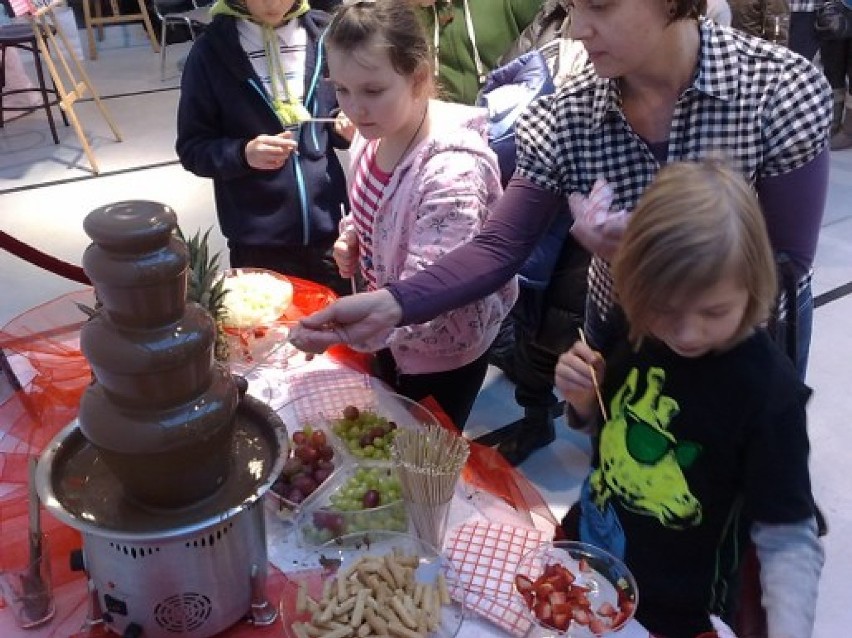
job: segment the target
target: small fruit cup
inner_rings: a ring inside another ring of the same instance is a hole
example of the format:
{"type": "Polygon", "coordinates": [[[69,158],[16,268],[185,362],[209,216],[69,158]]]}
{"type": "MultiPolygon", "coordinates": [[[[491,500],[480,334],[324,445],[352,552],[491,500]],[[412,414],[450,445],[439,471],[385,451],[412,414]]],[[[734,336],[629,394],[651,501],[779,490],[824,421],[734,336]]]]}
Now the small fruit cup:
{"type": "Polygon", "coordinates": [[[428,425],[439,425],[438,419],[428,409],[405,397],[387,390],[375,381],[366,381],[362,384],[347,383],[301,392],[296,378],[290,388],[292,399],[277,411],[289,428],[291,423],[321,424],[338,442],[340,446],[357,462],[390,462],[390,447],[398,427],[412,429],[428,425]]]}
{"type": "Polygon", "coordinates": [[[269,491],[268,502],[272,503],[276,513],[282,519],[290,519],[303,503],[316,497],[317,492],[327,485],[341,466],[342,454],[328,433],[320,426],[307,424],[290,432],[290,453],[283,465],[282,470],[269,491]]]}
{"type": "Polygon", "coordinates": [[[289,279],[277,272],[260,268],[233,268],[222,271],[220,276],[225,288],[223,326],[229,346],[229,360],[238,372],[264,361],[273,350],[280,349],[289,335],[289,328],[285,314],[292,304],[294,289],[289,279]]]}
{"type": "Polygon", "coordinates": [[[633,617],[638,599],[636,581],[626,566],[618,559],[607,552],[589,544],[572,541],[559,541],[544,544],[524,555],[519,562],[515,576],[515,590],[523,608],[532,622],[532,628],[526,636],[538,638],[553,636],[568,638],[597,638],[620,630],[633,617]]]}
{"type": "Polygon", "coordinates": [[[385,464],[357,464],[341,469],[320,493],[300,510],[297,526],[298,540],[304,547],[315,547],[346,535],[372,530],[403,532],[408,531],[408,518],[405,504],[401,497],[401,486],[394,468],[385,464]]]}

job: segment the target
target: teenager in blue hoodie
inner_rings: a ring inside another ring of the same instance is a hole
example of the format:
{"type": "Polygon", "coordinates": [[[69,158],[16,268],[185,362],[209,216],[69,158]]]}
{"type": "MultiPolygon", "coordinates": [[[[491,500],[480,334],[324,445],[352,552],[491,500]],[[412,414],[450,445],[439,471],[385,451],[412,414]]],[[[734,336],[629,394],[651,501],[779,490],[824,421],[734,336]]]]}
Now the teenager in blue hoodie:
{"type": "Polygon", "coordinates": [[[323,12],[310,9],[307,0],[218,0],[212,8],[215,18],[189,52],[182,78],[176,150],[183,166],[194,174],[213,179],[218,222],[227,241],[231,267],[261,267],[323,283],[342,293],[350,287],[339,275],[330,253],[343,208],[348,207],[344,172],[334,149],[347,147],[347,141],[336,133],[334,121],[311,121],[316,118],[330,118],[337,106],[333,88],[322,80],[326,72],[321,37],[330,17],[323,12]]]}

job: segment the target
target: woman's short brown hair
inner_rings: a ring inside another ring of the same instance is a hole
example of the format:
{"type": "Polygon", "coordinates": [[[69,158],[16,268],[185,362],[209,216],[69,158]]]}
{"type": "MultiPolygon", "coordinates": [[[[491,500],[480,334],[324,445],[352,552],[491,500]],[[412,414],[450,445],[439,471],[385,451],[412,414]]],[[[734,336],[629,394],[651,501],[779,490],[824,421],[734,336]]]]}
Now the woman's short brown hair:
{"type": "Polygon", "coordinates": [[[674,298],[691,296],[715,284],[723,277],[734,274],[749,292],[749,299],[739,331],[740,336],[767,319],[775,303],[777,288],[776,267],[763,216],[756,194],[740,175],[718,160],[674,163],[662,169],[641,198],[631,218],[613,263],[614,291],[628,319],[631,340],[635,342],[650,334],[650,325],[657,313],[674,298]]]}
{"type": "Polygon", "coordinates": [[[700,16],[706,14],[707,8],[707,0],[669,0],[672,7],[671,20],[686,19],[696,19],[700,16]]]}

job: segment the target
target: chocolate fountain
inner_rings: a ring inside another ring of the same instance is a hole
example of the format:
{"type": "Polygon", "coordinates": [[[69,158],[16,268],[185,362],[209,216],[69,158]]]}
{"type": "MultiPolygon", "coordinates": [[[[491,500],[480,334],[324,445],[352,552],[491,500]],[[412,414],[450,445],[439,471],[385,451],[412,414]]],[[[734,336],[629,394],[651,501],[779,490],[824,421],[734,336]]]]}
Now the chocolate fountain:
{"type": "Polygon", "coordinates": [[[213,361],[215,322],[201,306],[186,302],[188,250],[174,234],[176,215],[167,207],[153,202],[128,201],[97,208],[86,217],[83,228],[93,241],[84,254],[83,265],[102,307],[80,332],[81,350],[91,364],[94,379],[81,400],[78,419],[59,432],[40,458],[37,480],[38,491],[48,511],[83,534],[83,549],[74,557],[88,576],[91,597],[89,623],[101,622],[118,635],[160,638],[213,636],[245,617],[260,625],[275,620],[275,608],[264,598],[267,558],[262,496],[276,478],[288,453],[285,425],[265,404],[245,394],[246,383],[213,361]]]}

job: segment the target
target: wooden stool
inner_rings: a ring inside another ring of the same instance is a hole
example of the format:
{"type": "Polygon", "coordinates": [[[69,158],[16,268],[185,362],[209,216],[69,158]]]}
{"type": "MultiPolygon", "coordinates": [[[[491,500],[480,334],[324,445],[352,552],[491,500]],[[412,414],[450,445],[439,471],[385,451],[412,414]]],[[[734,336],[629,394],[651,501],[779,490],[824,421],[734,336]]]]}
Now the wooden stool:
{"type": "Polygon", "coordinates": [[[103,40],[103,26],[117,24],[142,21],[155,53],[159,53],[159,47],[146,6],[145,0],[137,0],[139,11],[135,13],[121,14],[117,0],[109,0],[111,15],[107,16],[103,15],[101,0],[82,0],[84,19],[87,34],[89,53],[89,58],[93,60],[97,59],[97,50],[94,36],[93,27],[98,27],[98,40],[103,40]],[[95,17],[92,16],[92,4],[94,4],[95,17]]]}
{"type": "MultiPolygon", "coordinates": [[[[35,32],[29,22],[14,22],[0,26],[0,128],[4,126],[5,112],[21,112],[27,114],[43,108],[46,114],[53,139],[55,144],[59,144],[59,139],[51,107],[59,103],[59,97],[56,88],[48,88],[42,66],[40,52],[35,32]],[[8,47],[31,52],[37,79],[37,87],[21,88],[6,90],[5,72],[6,64],[6,54],[8,47]],[[41,94],[41,105],[12,107],[3,104],[3,98],[17,94],[23,94],[35,92],[41,94]]],[[[65,125],[69,125],[65,112],[60,109],[65,125]]]]}

